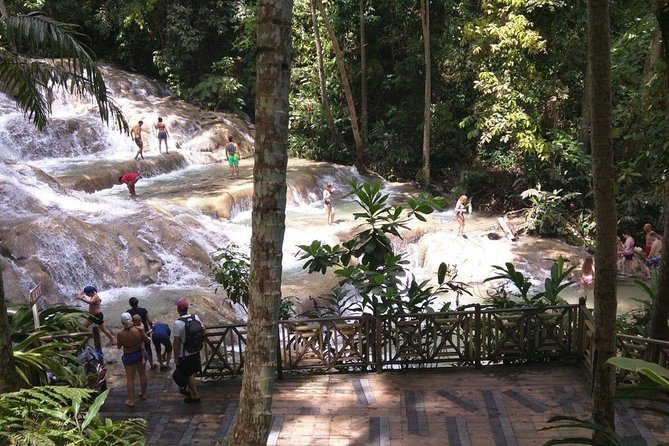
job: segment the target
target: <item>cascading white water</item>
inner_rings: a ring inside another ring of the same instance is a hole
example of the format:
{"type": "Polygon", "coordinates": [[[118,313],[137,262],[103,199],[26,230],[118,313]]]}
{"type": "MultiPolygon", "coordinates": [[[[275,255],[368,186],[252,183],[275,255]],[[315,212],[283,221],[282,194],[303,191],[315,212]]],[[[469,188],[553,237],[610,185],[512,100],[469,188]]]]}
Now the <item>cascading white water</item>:
{"type": "MultiPolygon", "coordinates": [[[[155,313],[169,311],[175,299],[183,295],[195,300],[206,295],[207,308],[217,312],[219,297],[213,295],[209,273],[210,253],[232,242],[248,250],[251,236],[250,220],[252,178],[232,182],[219,154],[202,151],[231,132],[250,145],[250,132],[239,119],[202,113],[190,106],[167,98],[161,85],[138,76],[105,68],[110,87],[132,126],[143,118],[146,131],[146,162],[134,163],[135,145],[129,137],[101,123],[91,102],[60,93],[55,97],[53,121],[44,132],[38,132],[6,96],[0,95],[0,252],[8,298],[19,302],[36,283],[41,282],[49,302],[66,301],[86,284],[95,284],[100,290],[108,314],[121,313],[129,296],[137,296],[155,313]],[[136,169],[146,176],[137,185],[138,199],[130,199],[125,185],[115,184],[119,169],[136,169]],[[162,115],[170,131],[170,156],[159,154],[153,124],[162,115]],[[89,183],[84,187],[73,187],[79,179],[89,183]],[[218,122],[218,128],[206,123],[218,122]]],[[[323,290],[321,274],[305,275],[297,246],[317,239],[335,245],[358,225],[351,215],[357,211],[345,182],[352,178],[361,179],[355,169],[293,159],[289,167],[284,254],[284,281],[287,294],[315,295],[323,290]],[[336,225],[326,226],[321,193],[327,182],[335,185],[336,225]]],[[[508,240],[490,241],[483,236],[492,220],[468,217],[468,229],[480,233],[467,239],[455,237],[451,213],[438,214],[407,243],[396,244],[410,255],[412,271],[421,279],[433,278],[441,261],[458,265],[462,281],[480,284],[491,272],[491,265],[514,261],[513,245],[508,240]]],[[[249,170],[251,159],[244,159],[241,166],[249,170]]],[[[394,186],[385,186],[391,195],[396,193],[394,186]]]]}

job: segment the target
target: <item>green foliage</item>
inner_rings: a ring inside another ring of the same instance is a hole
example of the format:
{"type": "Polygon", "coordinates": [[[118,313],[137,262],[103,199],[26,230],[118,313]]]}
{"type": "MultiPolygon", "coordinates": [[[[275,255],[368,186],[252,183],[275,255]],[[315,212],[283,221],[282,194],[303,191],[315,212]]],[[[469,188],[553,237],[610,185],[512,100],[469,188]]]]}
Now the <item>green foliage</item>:
{"type": "Polygon", "coordinates": [[[42,129],[46,126],[51,112],[50,92],[61,89],[80,96],[91,96],[96,103],[101,119],[105,122],[113,121],[121,130],[128,131],[128,126],[119,107],[110,96],[101,73],[93,59],[90,50],[77,40],[80,36],[73,25],[59,22],[40,13],[11,16],[2,19],[3,31],[0,37],[0,80],[1,90],[12,98],[37,128],[42,129]],[[33,57],[47,57],[51,60],[37,59],[33,57]]]}
{"type": "MultiPolygon", "coordinates": [[[[298,246],[303,252],[299,260],[306,260],[303,268],[311,272],[327,272],[330,268],[341,278],[340,285],[348,284],[354,287],[362,298],[356,309],[363,312],[370,311],[374,314],[414,313],[431,309],[431,305],[438,295],[448,291],[459,293],[467,292],[466,286],[456,280],[457,270],[442,263],[437,274],[438,287],[430,286],[429,281],[417,282],[414,276],[407,271],[408,262],[403,254],[395,254],[391,241],[392,236],[401,238],[400,230],[409,228],[408,223],[413,219],[425,221],[425,216],[435,209],[442,209],[446,199],[423,196],[408,199],[405,206],[388,203],[388,195],[381,192],[380,182],[359,184],[352,179],[349,183],[362,211],[353,213],[355,220],[362,220],[361,229],[341,245],[331,246],[315,240],[309,245],[298,246]]],[[[348,304],[338,289],[334,294],[336,303],[348,304]]]]}
{"type": "Polygon", "coordinates": [[[652,317],[653,302],[657,293],[659,281],[659,274],[657,270],[651,271],[651,279],[649,284],[640,280],[634,280],[636,287],[646,294],[646,298],[641,299],[635,298],[630,299],[640,304],[640,307],[635,308],[617,316],[616,321],[616,331],[622,333],[632,335],[648,336],[648,331],[652,317]]]}
{"type": "Polygon", "coordinates": [[[137,418],[119,421],[101,420],[98,413],[110,391],[103,392],[96,397],[94,391],[83,389],[76,389],[58,386],[48,387],[37,387],[0,395],[0,439],[3,443],[21,446],[42,445],[65,446],[74,445],[89,446],[144,445],[146,441],[145,434],[147,425],[145,420],[137,418]]]}
{"type": "Polygon", "coordinates": [[[244,309],[248,308],[249,299],[250,259],[238,246],[232,244],[221,249],[212,255],[214,263],[211,266],[212,274],[216,283],[220,284],[223,289],[226,293],[227,298],[233,303],[241,305],[244,309]]]}
{"type": "MultiPolygon", "coordinates": [[[[641,401],[648,401],[651,405],[644,407],[635,406],[635,409],[649,411],[669,417],[669,398],[665,397],[669,389],[669,370],[659,365],[638,359],[622,357],[613,357],[608,359],[607,363],[619,368],[637,373],[646,379],[638,384],[619,386],[615,397],[619,399],[634,399],[639,405],[641,401]],[[664,408],[658,407],[659,402],[664,408]]],[[[616,446],[631,446],[638,443],[632,443],[621,437],[608,427],[596,423],[589,419],[566,416],[551,417],[547,422],[553,425],[539,429],[546,430],[565,428],[577,428],[604,434],[607,439],[607,445],[616,446]]],[[[590,436],[553,439],[543,445],[572,444],[586,444],[591,445],[595,444],[590,436]]],[[[635,439],[631,441],[639,441],[635,439]]]]}
{"type": "Polygon", "coordinates": [[[239,96],[243,88],[242,84],[232,75],[233,61],[231,57],[225,57],[212,65],[212,72],[220,74],[206,74],[201,81],[188,91],[187,95],[197,104],[206,109],[223,110],[235,112],[242,110],[244,103],[243,99],[239,96]]]}
{"type": "Polygon", "coordinates": [[[544,290],[533,295],[530,295],[532,284],[512,263],[506,263],[504,267],[494,265],[493,268],[497,270],[499,274],[486,278],[484,282],[504,280],[513,285],[516,291],[512,292],[507,291],[505,282],[501,285],[485,299],[486,304],[494,308],[512,308],[520,306],[531,307],[537,307],[561,305],[567,303],[558,296],[565,288],[572,284],[569,277],[575,266],[564,269],[564,259],[560,256],[551,268],[551,275],[544,280],[544,290]]]}
{"type": "Polygon", "coordinates": [[[562,190],[545,191],[541,189],[541,185],[539,183],[536,188],[529,189],[521,193],[521,197],[530,201],[531,207],[527,215],[528,226],[531,232],[544,236],[563,236],[568,234],[568,227],[569,217],[572,211],[568,205],[571,201],[580,196],[578,192],[569,193],[562,195],[562,190]]]}
{"type": "Polygon", "coordinates": [[[39,312],[40,328],[35,330],[31,307],[26,304],[14,305],[17,311],[9,317],[9,325],[13,347],[13,353],[18,373],[27,384],[32,384],[31,377],[38,377],[43,384],[47,382],[46,374],[47,370],[53,373],[62,381],[74,384],[81,382],[78,359],[70,353],[72,346],[62,342],[43,342],[44,337],[83,331],[82,318],[84,312],[65,306],[51,306],[39,312]]]}
{"type": "MultiPolygon", "coordinates": [[[[246,312],[248,312],[250,293],[249,285],[250,281],[250,258],[238,246],[231,244],[219,250],[212,255],[211,273],[214,279],[226,293],[226,298],[233,303],[238,305],[246,312]]],[[[295,309],[296,297],[288,296],[281,299],[278,316],[280,320],[289,318],[295,315],[294,307],[295,309]]]]}

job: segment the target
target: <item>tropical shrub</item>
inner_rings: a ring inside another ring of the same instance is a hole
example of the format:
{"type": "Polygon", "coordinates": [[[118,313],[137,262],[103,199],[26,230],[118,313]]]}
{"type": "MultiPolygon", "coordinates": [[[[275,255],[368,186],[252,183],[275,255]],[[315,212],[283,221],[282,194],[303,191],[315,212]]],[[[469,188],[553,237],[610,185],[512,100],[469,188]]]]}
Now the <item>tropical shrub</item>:
{"type": "Polygon", "coordinates": [[[43,445],[62,446],[78,445],[83,446],[115,446],[119,445],[134,446],[145,445],[145,434],[147,425],[145,419],[135,418],[120,421],[102,420],[99,415],[99,411],[108,395],[109,391],[102,392],[96,398],[91,390],[54,386],[27,389],[0,395],[0,443],[21,446],[43,445]]]}
{"type": "Polygon", "coordinates": [[[551,275],[544,280],[544,290],[533,295],[530,295],[532,284],[511,262],[507,263],[502,267],[494,264],[493,268],[499,272],[495,275],[487,278],[483,282],[488,282],[496,280],[504,280],[495,291],[489,293],[484,301],[487,306],[495,308],[536,307],[561,305],[566,303],[560,296],[561,292],[574,282],[569,280],[569,276],[576,266],[564,269],[564,259],[560,256],[551,268],[551,275]],[[510,283],[515,290],[506,290],[510,283]]]}
{"type": "Polygon", "coordinates": [[[363,211],[353,213],[355,219],[363,221],[359,231],[341,245],[331,246],[315,239],[311,244],[298,246],[303,251],[300,260],[306,260],[303,269],[308,269],[309,273],[318,272],[324,273],[333,268],[335,275],[341,277],[340,286],[347,284],[353,287],[360,296],[360,300],[354,304],[341,299],[341,290],[334,290],[335,300],[340,305],[351,305],[352,309],[363,313],[370,312],[375,315],[384,314],[402,314],[433,311],[432,304],[439,295],[449,291],[459,293],[469,293],[465,284],[457,281],[457,270],[442,262],[437,273],[437,286],[431,286],[428,281],[418,282],[406,268],[409,262],[403,253],[399,254],[393,249],[390,236],[401,238],[400,230],[407,229],[411,219],[426,221],[425,215],[442,208],[446,201],[442,198],[432,198],[424,195],[407,200],[407,207],[389,203],[388,194],[382,193],[380,183],[359,183],[352,179],[349,183],[356,201],[363,211]]]}

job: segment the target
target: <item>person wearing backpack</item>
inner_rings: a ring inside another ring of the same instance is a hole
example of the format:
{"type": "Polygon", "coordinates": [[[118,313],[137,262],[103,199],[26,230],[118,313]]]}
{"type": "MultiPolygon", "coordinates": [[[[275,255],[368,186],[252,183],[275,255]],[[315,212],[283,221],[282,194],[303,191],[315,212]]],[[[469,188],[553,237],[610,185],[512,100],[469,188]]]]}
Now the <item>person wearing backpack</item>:
{"type": "Polygon", "coordinates": [[[173,376],[175,381],[180,388],[180,392],[188,396],[183,401],[187,403],[195,403],[200,402],[200,395],[197,386],[195,375],[201,372],[201,366],[200,351],[204,344],[204,332],[205,328],[198,316],[189,314],[188,310],[189,306],[188,302],[181,297],[176,304],[178,313],[180,317],[175,321],[173,330],[174,336],[173,341],[174,355],[176,366],[173,376]]]}
{"type": "Polygon", "coordinates": [[[239,159],[238,146],[234,141],[232,136],[228,136],[228,142],[225,147],[225,152],[228,163],[234,178],[239,178],[239,159]]]}

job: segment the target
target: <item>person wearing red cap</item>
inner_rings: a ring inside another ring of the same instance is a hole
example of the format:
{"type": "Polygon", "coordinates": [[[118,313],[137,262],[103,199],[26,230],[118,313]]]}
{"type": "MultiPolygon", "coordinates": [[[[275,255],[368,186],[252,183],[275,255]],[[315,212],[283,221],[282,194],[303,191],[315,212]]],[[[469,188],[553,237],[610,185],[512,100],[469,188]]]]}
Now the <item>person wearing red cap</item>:
{"type": "Polygon", "coordinates": [[[192,318],[199,322],[204,330],[204,326],[197,315],[192,315],[188,313],[189,304],[185,299],[181,298],[176,302],[177,311],[180,317],[175,321],[173,330],[174,336],[173,341],[174,355],[176,367],[173,376],[180,388],[180,392],[188,396],[183,400],[187,403],[195,403],[200,402],[200,396],[195,375],[201,372],[201,361],[199,351],[189,352],[185,347],[187,342],[186,323],[192,318]],[[182,377],[186,380],[177,379],[177,377],[182,377]]]}
{"type": "Polygon", "coordinates": [[[123,175],[119,177],[119,182],[126,184],[128,189],[131,196],[136,196],[135,187],[136,182],[141,178],[142,178],[140,174],[136,172],[128,172],[123,175]]]}

